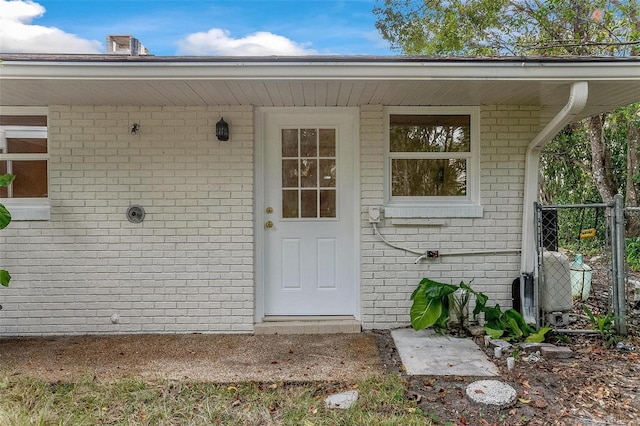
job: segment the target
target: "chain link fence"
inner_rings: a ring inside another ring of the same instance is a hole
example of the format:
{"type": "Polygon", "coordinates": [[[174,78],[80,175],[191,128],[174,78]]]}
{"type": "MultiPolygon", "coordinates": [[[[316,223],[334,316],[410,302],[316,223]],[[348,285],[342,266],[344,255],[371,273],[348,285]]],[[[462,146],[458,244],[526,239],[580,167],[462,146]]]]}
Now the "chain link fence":
{"type": "Polygon", "coordinates": [[[584,306],[586,305],[596,312],[605,314],[613,309],[614,291],[614,249],[613,220],[614,216],[613,205],[587,202],[579,205],[536,205],[537,267],[534,287],[537,298],[534,302],[538,316],[537,321],[538,325],[578,329],[586,327],[584,306]]]}
{"type": "Polygon", "coordinates": [[[636,328],[640,326],[640,207],[635,207],[631,208],[625,208],[625,239],[626,287],[626,295],[628,318],[629,323],[636,328]]]}

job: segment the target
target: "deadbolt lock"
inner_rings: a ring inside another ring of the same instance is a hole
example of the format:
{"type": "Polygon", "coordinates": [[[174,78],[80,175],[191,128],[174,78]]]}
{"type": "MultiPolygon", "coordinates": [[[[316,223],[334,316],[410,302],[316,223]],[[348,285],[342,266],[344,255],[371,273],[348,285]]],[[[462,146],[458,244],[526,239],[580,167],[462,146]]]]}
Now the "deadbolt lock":
{"type": "Polygon", "coordinates": [[[265,227],[269,229],[273,227],[274,225],[272,221],[268,221],[265,223],[265,227]]]}
{"type": "Polygon", "coordinates": [[[273,213],[273,208],[271,207],[267,207],[266,209],[266,213],[269,214],[273,213]]]}

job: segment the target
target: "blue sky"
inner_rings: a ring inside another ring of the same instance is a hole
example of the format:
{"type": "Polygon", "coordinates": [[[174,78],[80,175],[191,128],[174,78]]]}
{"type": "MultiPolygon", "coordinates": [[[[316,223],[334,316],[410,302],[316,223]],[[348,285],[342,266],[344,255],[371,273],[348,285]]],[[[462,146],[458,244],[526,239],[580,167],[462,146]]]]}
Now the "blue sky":
{"type": "Polygon", "coordinates": [[[372,10],[377,0],[213,0],[207,1],[185,0],[139,0],[117,1],[93,0],[0,0],[0,52],[59,53],[104,53],[106,35],[134,35],[155,55],[396,55],[375,29],[375,17],[372,10]]]}

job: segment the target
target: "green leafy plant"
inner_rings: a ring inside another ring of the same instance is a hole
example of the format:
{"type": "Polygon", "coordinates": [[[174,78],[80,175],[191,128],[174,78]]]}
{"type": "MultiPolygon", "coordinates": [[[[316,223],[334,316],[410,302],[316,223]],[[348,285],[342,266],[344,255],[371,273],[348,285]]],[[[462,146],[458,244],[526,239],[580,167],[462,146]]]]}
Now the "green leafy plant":
{"type": "Polygon", "coordinates": [[[636,271],[640,270],[640,237],[634,238],[629,238],[625,240],[626,246],[626,259],[627,265],[632,271],[636,271]]]}
{"type": "Polygon", "coordinates": [[[611,311],[604,315],[594,315],[587,305],[583,305],[583,309],[591,323],[598,332],[603,341],[604,346],[608,348],[615,346],[618,342],[618,338],[613,328],[616,319],[611,311]]]}
{"type": "Polygon", "coordinates": [[[447,328],[452,308],[460,324],[464,324],[465,309],[471,294],[475,296],[476,302],[473,314],[475,319],[479,313],[483,313],[485,318],[484,331],[494,339],[501,338],[507,340],[519,340],[529,338],[533,342],[538,341],[542,342],[549,329],[542,329],[537,332],[534,328],[527,324],[522,315],[512,308],[503,312],[498,304],[492,307],[487,305],[488,296],[481,292],[477,292],[464,282],[455,285],[437,282],[425,277],[414,291],[411,297],[413,302],[410,312],[411,326],[416,330],[432,327],[439,333],[444,332],[447,328]]]}
{"type": "Polygon", "coordinates": [[[546,334],[550,331],[551,331],[551,327],[543,327],[538,330],[538,331],[533,333],[528,336],[525,340],[526,343],[540,343],[544,342],[546,338],[546,334]]]}
{"type": "Polygon", "coordinates": [[[522,315],[514,309],[509,309],[503,312],[499,304],[492,306],[487,306],[488,298],[484,293],[477,292],[465,283],[460,283],[462,288],[475,295],[476,299],[476,304],[473,313],[475,319],[479,313],[484,313],[485,319],[484,331],[491,337],[495,339],[500,338],[506,340],[520,340],[528,337],[536,332],[534,328],[527,324],[522,315]]]}
{"type": "MultiPolygon", "coordinates": [[[[4,205],[0,203],[0,229],[3,229],[7,227],[11,221],[11,215],[4,205]]],[[[9,174],[0,175],[0,187],[8,187],[15,178],[15,175],[9,174]]],[[[11,278],[9,272],[3,269],[0,269],[0,284],[6,287],[8,286],[11,278]]]]}
{"type": "Polygon", "coordinates": [[[438,332],[442,332],[446,329],[449,319],[449,296],[459,289],[459,286],[437,282],[424,277],[412,294],[411,299],[413,302],[410,312],[410,316],[412,327],[416,330],[432,327],[438,332]]]}

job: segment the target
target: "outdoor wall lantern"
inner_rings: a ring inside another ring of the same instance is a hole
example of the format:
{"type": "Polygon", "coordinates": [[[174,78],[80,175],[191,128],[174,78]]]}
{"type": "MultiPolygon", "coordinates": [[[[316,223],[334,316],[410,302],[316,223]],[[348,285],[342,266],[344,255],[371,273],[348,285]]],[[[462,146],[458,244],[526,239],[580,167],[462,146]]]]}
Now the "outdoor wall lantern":
{"type": "Polygon", "coordinates": [[[228,141],[229,137],[229,126],[227,122],[226,123],[222,117],[221,118],[216,124],[216,136],[219,141],[228,141]]]}

